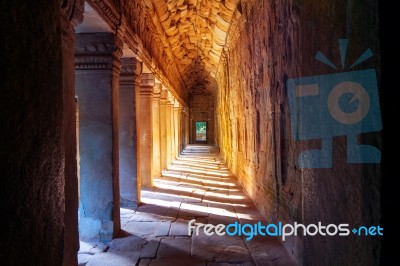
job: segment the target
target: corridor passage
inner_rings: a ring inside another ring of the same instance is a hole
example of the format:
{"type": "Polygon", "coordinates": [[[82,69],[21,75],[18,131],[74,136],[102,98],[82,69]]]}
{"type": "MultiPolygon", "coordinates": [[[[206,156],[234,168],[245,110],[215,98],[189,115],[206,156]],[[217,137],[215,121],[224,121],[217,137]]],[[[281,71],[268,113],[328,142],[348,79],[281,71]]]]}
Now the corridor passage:
{"type": "Polygon", "coordinates": [[[189,145],[161,177],[154,179],[154,189],[142,190],[142,201],[138,209],[121,209],[121,224],[125,237],[115,239],[110,243],[109,247],[104,244],[88,243],[81,242],[81,249],[78,256],[79,265],[105,265],[109,266],[138,265],[143,266],[218,265],[294,265],[287,253],[276,238],[258,236],[249,241],[245,241],[245,236],[206,236],[203,230],[199,230],[199,234],[188,235],[188,224],[190,220],[195,219],[197,223],[218,225],[223,224],[227,225],[235,222],[253,224],[260,221],[265,225],[266,221],[261,216],[249,198],[242,190],[221,159],[216,148],[210,146],[196,145],[189,145]]]}

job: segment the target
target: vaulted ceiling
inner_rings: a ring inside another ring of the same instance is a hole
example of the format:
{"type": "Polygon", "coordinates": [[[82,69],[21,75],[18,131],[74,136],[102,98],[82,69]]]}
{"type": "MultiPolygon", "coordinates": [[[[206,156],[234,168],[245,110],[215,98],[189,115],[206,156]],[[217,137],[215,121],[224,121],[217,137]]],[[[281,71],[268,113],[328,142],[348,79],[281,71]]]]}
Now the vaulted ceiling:
{"type": "Polygon", "coordinates": [[[187,88],[193,93],[199,92],[203,90],[210,92],[215,85],[214,79],[220,59],[222,51],[226,43],[227,34],[239,0],[152,0],[156,13],[169,42],[176,63],[187,88]]]}

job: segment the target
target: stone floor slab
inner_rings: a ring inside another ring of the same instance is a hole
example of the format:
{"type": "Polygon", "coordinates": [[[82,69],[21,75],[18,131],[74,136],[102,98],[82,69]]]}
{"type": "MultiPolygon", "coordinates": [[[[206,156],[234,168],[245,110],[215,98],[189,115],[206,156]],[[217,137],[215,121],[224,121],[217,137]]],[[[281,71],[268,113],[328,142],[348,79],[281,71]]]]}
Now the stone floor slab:
{"type": "Polygon", "coordinates": [[[161,239],[160,238],[156,238],[149,241],[149,243],[145,246],[141,252],[140,257],[144,259],[149,258],[151,259],[156,257],[157,256],[157,252],[160,244],[161,239]]]}
{"type": "Polygon", "coordinates": [[[81,253],[94,254],[104,252],[109,248],[109,246],[101,242],[90,242],[80,241],[80,248],[78,252],[78,254],[81,253]]]}
{"type": "Polygon", "coordinates": [[[189,221],[188,220],[178,219],[177,221],[173,222],[172,222],[169,234],[171,236],[188,236],[188,225],[189,221]]]}
{"type": "Polygon", "coordinates": [[[254,260],[257,265],[289,265],[287,266],[295,265],[284,248],[282,246],[277,240],[276,238],[268,236],[256,236],[250,241],[245,241],[246,245],[251,253],[254,260]],[[282,264],[284,262],[287,264],[282,264]]]}
{"type": "Polygon", "coordinates": [[[205,235],[203,231],[199,230],[199,236],[194,233],[192,235],[192,253],[201,258],[204,258],[211,261],[219,262],[240,263],[249,262],[253,262],[251,255],[246,246],[242,238],[237,236],[230,236],[226,235],[222,236],[215,235],[209,236],[205,235]]]}
{"type": "Polygon", "coordinates": [[[255,266],[256,264],[252,262],[236,263],[225,263],[211,262],[207,262],[207,266],[255,266]]]}
{"type": "Polygon", "coordinates": [[[200,217],[207,217],[209,213],[208,210],[208,203],[182,203],[180,208],[179,215],[178,217],[182,219],[189,220],[193,218],[200,217]]]}
{"type": "Polygon", "coordinates": [[[154,260],[151,262],[149,266],[207,266],[206,261],[199,259],[195,259],[191,258],[189,259],[160,259],[154,260]]]}
{"type": "Polygon", "coordinates": [[[106,252],[104,253],[99,253],[95,254],[92,258],[86,265],[87,266],[130,266],[134,265],[138,262],[140,253],[138,252],[106,252]]]}
{"type": "Polygon", "coordinates": [[[221,215],[211,214],[210,213],[208,223],[215,225],[220,224],[228,225],[234,223],[238,221],[237,218],[233,217],[226,216],[221,213],[221,215]]]}
{"type": "Polygon", "coordinates": [[[185,258],[189,258],[191,255],[191,240],[189,237],[181,238],[173,237],[169,237],[161,240],[159,248],[157,254],[157,259],[168,259],[185,258]]]}
{"type": "Polygon", "coordinates": [[[171,224],[171,222],[169,221],[164,221],[166,222],[162,222],[158,228],[158,229],[155,235],[157,237],[168,236],[170,230],[171,224]]]}
{"type": "Polygon", "coordinates": [[[138,266],[149,266],[151,262],[151,259],[140,259],[138,266]]]}
{"type": "Polygon", "coordinates": [[[114,239],[110,244],[109,252],[122,251],[135,251],[140,252],[143,248],[146,244],[147,245],[148,241],[140,237],[136,236],[126,236],[128,237],[114,239]]]}
{"type": "Polygon", "coordinates": [[[164,222],[160,221],[161,222],[137,222],[129,221],[131,222],[127,223],[123,230],[132,235],[140,237],[149,240],[155,237],[159,231],[159,230],[163,230],[162,226],[165,226],[164,222]]]}
{"type": "Polygon", "coordinates": [[[83,254],[78,254],[78,266],[85,266],[90,260],[94,255],[85,253],[81,253],[83,254]]]}

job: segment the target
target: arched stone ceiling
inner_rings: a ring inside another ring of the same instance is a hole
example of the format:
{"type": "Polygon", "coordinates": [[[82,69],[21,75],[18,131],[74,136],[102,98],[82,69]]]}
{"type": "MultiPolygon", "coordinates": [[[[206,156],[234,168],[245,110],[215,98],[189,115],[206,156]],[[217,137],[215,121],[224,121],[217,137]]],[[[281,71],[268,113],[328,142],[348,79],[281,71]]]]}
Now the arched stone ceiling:
{"type": "Polygon", "coordinates": [[[237,4],[240,0],[152,0],[156,12],[159,20],[168,40],[180,72],[186,85],[191,92],[199,90],[204,90],[212,91],[215,83],[214,78],[221,55],[223,49],[225,45],[227,35],[237,4]]]}

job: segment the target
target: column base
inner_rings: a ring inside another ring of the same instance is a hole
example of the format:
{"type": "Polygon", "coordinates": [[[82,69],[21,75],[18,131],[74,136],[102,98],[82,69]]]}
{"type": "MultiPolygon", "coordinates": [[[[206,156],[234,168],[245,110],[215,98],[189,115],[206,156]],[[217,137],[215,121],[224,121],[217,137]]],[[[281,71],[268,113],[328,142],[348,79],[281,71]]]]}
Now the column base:
{"type": "MultiPolygon", "coordinates": [[[[132,200],[125,198],[121,195],[120,200],[120,206],[123,208],[131,209],[135,209],[139,206],[138,205],[136,200],[132,200]]],[[[134,197],[137,198],[137,196],[134,197]]]]}
{"type": "Polygon", "coordinates": [[[113,221],[109,221],[97,219],[87,218],[80,218],[78,224],[79,222],[79,236],[80,240],[85,240],[93,242],[101,242],[106,243],[112,241],[113,237],[113,221]]]}

